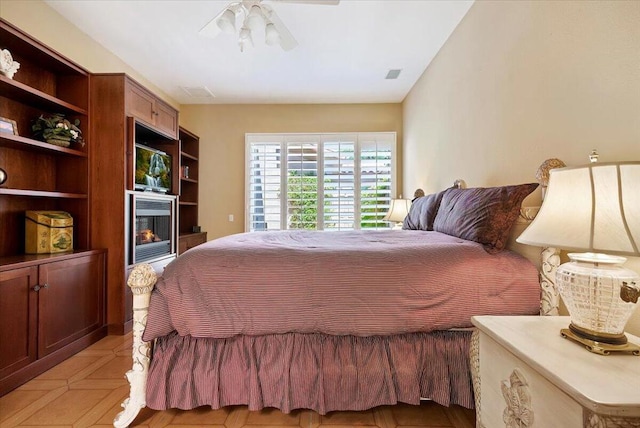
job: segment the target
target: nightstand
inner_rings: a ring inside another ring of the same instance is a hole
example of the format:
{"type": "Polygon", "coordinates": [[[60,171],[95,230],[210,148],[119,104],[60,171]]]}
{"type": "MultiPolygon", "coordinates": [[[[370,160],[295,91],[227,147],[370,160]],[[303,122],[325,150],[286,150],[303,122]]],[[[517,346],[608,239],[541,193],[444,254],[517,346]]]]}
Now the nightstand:
{"type": "MultiPolygon", "coordinates": [[[[640,357],[629,354],[613,354],[606,356],[591,353],[579,344],[561,337],[560,330],[570,324],[570,317],[548,316],[476,316],[471,319],[476,329],[473,335],[471,350],[471,363],[476,403],[477,426],[489,428],[507,427],[558,428],[586,427],[593,428],[640,428],[640,357]]],[[[626,333],[629,341],[640,344],[640,338],[626,333]]]]}

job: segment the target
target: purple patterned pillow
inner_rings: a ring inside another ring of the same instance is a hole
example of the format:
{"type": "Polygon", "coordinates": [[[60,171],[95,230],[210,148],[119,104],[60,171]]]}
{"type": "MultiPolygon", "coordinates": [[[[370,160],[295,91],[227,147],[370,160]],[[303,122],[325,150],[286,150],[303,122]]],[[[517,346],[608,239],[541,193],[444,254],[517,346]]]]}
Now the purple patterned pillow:
{"type": "Polygon", "coordinates": [[[510,231],[518,216],[522,202],[526,197],[538,187],[538,183],[486,188],[447,189],[444,194],[433,225],[434,230],[464,239],[481,243],[489,253],[496,253],[502,250],[506,245],[510,231]]]}
{"type": "Polygon", "coordinates": [[[403,223],[403,229],[408,230],[417,230],[432,231],[434,221],[445,190],[437,193],[432,194],[417,198],[412,203],[410,210],[403,223]]]}

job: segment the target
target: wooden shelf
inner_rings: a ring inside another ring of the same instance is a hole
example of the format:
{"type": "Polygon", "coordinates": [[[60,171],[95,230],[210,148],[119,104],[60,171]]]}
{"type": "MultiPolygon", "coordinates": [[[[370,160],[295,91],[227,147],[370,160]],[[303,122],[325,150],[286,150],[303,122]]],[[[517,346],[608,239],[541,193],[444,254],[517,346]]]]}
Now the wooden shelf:
{"type": "Polygon", "coordinates": [[[199,224],[198,219],[199,163],[198,159],[199,151],[199,137],[195,134],[180,126],[179,131],[181,168],[189,167],[189,178],[180,177],[179,218],[179,225],[178,230],[181,237],[179,246],[180,253],[202,241],[199,239],[185,237],[199,224]]]}
{"type": "Polygon", "coordinates": [[[86,158],[87,154],[79,150],[57,146],[42,141],[34,140],[29,138],[6,133],[0,134],[0,146],[2,146],[15,149],[42,152],[44,151],[56,154],[75,156],[86,158]]]}
{"type": "Polygon", "coordinates": [[[190,160],[198,161],[198,159],[197,157],[190,154],[186,152],[182,151],[181,150],[181,155],[183,158],[192,159],[190,160]]]}
{"type": "Polygon", "coordinates": [[[74,247],[89,248],[89,164],[91,145],[63,147],[47,143],[34,138],[31,129],[31,122],[40,115],[64,114],[71,121],[79,120],[86,136],[90,127],[89,109],[89,72],[30,36],[7,21],[0,19],[0,38],[3,49],[8,49],[15,60],[20,63],[20,68],[12,79],[0,74],[0,116],[16,121],[18,134],[0,133],[0,165],[6,172],[7,180],[0,188],[0,195],[2,199],[0,217],[0,257],[10,257],[24,252],[24,210],[59,210],[73,213],[74,222],[73,235],[74,247]]]}
{"type": "Polygon", "coordinates": [[[18,266],[20,268],[39,264],[44,261],[55,260],[64,260],[73,258],[80,254],[97,254],[102,252],[102,250],[92,250],[76,249],[69,252],[45,254],[20,254],[7,257],[3,257],[0,261],[0,271],[4,271],[14,269],[18,266]]]}
{"type": "Polygon", "coordinates": [[[87,199],[88,195],[87,194],[71,193],[63,192],[47,191],[20,189],[4,188],[0,188],[0,195],[26,196],[33,197],[59,198],[72,199],[87,199]]]}
{"type": "Polygon", "coordinates": [[[3,47],[14,53],[21,52],[23,56],[27,57],[45,69],[51,70],[60,75],[85,75],[87,71],[52,49],[34,40],[26,33],[19,29],[9,25],[3,25],[0,29],[0,35],[2,39],[3,47]]]}
{"type": "Polygon", "coordinates": [[[0,74],[0,91],[5,96],[12,98],[19,98],[23,102],[35,107],[45,110],[60,110],[65,113],[69,113],[87,115],[87,110],[74,105],[57,98],[17,81],[8,78],[0,74]]]}
{"type": "Polygon", "coordinates": [[[90,134],[89,97],[90,73],[0,17],[0,47],[8,50],[21,66],[12,80],[0,74],[0,116],[16,121],[18,134],[0,133],[0,165],[8,178],[0,188],[0,288],[6,302],[0,314],[0,396],[38,375],[106,335],[105,312],[106,250],[91,250],[90,229],[90,161],[93,145],[61,147],[31,138],[31,122],[40,115],[63,114],[72,121],[79,120],[85,135],[90,134]],[[69,212],[73,219],[73,251],[51,254],[25,254],[27,229],[24,212],[32,210],[69,212]],[[52,290],[38,293],[35,284],[52,283],[52,290]]]}

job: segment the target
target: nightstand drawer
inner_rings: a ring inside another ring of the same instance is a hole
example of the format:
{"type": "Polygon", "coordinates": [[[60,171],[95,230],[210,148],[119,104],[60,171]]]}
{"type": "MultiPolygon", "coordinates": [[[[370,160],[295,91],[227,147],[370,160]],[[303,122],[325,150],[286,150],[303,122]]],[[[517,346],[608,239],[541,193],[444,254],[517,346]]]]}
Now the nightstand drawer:
{"type": "Polygon", "coordinates": [[[533,416],[532,423],[523,426],[546,427],[560,427],[567,428],[583,426],[582,415],[582,407],[571,398],[548,381],[528,365],[519,359],[485,334],[480,333],[480,380],[481,402],[478,414],[481,414],[482,422],[485,427],[506,427],[503,417],[506,409],[510,407],[512,417],[518,418],[527,413],[533,416]],[[526,399],[518,405],[509,407],[503,393],[503,387],[514,394],[521,393],[520,397],[526,399]],[[530,399],[529,406],[526,401],[527,395],[530,399]],[[524,381],[524,385],[520,386],[520,381],[524,381]]]}

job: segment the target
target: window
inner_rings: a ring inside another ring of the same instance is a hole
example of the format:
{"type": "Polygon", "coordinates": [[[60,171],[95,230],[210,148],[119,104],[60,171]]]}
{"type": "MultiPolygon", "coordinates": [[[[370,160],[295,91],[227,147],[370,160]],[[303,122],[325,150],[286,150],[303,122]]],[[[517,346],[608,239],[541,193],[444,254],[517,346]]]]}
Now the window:
{"type": "Polygon", "coordinates": [[[328,230],[388,229],[391,225],[383,220],[395,191],[395,159],[396,133],[313,134],[246,134],[246,230],[253,231],[297,229],[328,230]]]}

